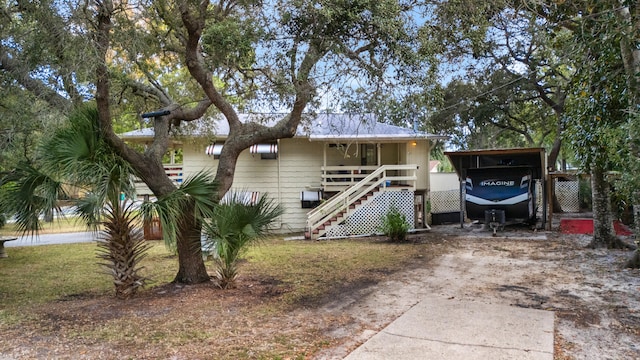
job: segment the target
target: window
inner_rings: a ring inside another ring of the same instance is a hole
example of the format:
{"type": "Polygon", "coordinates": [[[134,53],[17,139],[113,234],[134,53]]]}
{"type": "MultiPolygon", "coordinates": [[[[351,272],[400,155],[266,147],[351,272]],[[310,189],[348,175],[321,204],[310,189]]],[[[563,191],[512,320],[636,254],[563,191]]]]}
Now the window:
{"type": "Polygon", "coordinates": [[[301,208],[314,208],[320,205],[322,198],[322,191],[302,191],[300,195],[301,203],[301,208]]]}

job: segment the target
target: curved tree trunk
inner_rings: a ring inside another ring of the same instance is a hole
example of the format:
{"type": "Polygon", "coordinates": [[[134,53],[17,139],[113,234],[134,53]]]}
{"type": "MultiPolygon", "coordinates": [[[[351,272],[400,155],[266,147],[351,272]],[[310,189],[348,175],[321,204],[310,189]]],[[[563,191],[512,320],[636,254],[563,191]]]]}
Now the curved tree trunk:
{"type": "Polygon", "coordinates": [[[636,249],[634,252],[633,256],[629,259],[624,267],[637,269],[640,268],[640,239],[639,241],[640,233],[640,205],[633,205],[633,213],[635,232],[635,241],[636,249]]]}
{"type": "Polygon", "coordinates": [[[592,196],[593,218],[594,231],[593,232],[593,238],[588,247],[593,248],[613,248],[620,249],[629,247],[616,236],[613,226],[613,218],[611,206],[610,189],[609,184],[606,178],[606,171],[596,164],[591,173],[592,196]]]}
{"type": "MultiPolygon", "coordinates": [[[[638,115],[637,110],[640,105],[640,81],[637,75],[640,71],[640,51],[633,40],[626,37],[622,37],[620,42],[621,52],[623,63],[627,77],[627,85],[629,89],[629,137],[630,151],[632,155],[630,165],[630,172],[637,174],[640,167],[639,157],[640,155],[640,148],[637,143],[640,139],[640,129],[637,123],[638,115]]],[[[633,194],[633,212],[635,232],[635,242],[637,249],[632,257],[625,266],[633,268],[640,268],[640,190],[636,190],[633,194]]],[[[635,7],[620,7],[616,12],[622,23],[627,25],[627,34],[636,34],[637,29],[640,28],[640,4],[636,3],[635,7]]]]}
{"type": "MultiPolygon", "coordinates": [[[[115,133],[111,124],[109,71],[106,62],[106,55],[108,51],[110,42],[111,16],[113,12],[112,2],[106,1],[100,3],[97,19],[98,27],[96,37],[96,46],[102,61],[96,66],[96,100],[100,121],[102,134],[112,147],[127,161],[133,166],[155,195],[159,197],[170,193],[176,189],[166,174],[162,165],[162,155],[167,151],[169,119],[163,116],[155,117],[154,122],[156,134],[153,143],[146,149],[145,154],[141,154],[127,146],[115,133]]],[[[196,220],[192,207],[184,208],[182,221],[178,224],[177,245],[179,260],[179,269],[174,282],[189,284],[201,283],[209,280],[201,253],[200,236],[200,227],[196,220]]]]}
{"type": "Polygon", "coordinates": [[[205,267],[201,249],[201,224],[194,215],[194,211],[193,206],[189,206],[183,209],[183,214],[178,227],[177,246],[179,262],[179,269],[173,281],[175,283],[190,284],[194,284],[206,282],[210,280],[210,278],[205,267]]]}

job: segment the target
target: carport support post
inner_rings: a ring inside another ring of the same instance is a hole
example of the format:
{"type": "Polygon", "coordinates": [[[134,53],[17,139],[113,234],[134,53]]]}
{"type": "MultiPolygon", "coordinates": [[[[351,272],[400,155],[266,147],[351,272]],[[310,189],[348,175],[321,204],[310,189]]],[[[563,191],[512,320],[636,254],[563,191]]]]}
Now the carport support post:
{"type": "Polygon", "coordinates": [[[543,186],[543,197],[544,195],[543,202],[543,230],[551,230],[552,214],[553,209],[552,204],[553,201],[550,201],[552,195],[551,190],[553,188],[551,183],[552,179],[550,173],[545,173],[544,177],[543,186]]]}
{"type": "Polygon", "coordinates": [[[465,184],[465,180],[461,179],[459,179],[460,187],[460,192],[459,190],[460,198],[460,228],[464,228],[464,214],[465,210],[464,205],[464,198],[465,184]]]}
{"type": "Polygon", "coordinates": [[[548,205],[548,212],[546,215],[547,219],[545,230],[552,230],[553,215],[554,211],[553,206],[553,194],[555,187],[555,182],[554,184],[555,179],[552,174],[548,174],[547,178],[546,195],[546,199],[549,199],[549,201],[545,203],[545,210],[548,205]]]}

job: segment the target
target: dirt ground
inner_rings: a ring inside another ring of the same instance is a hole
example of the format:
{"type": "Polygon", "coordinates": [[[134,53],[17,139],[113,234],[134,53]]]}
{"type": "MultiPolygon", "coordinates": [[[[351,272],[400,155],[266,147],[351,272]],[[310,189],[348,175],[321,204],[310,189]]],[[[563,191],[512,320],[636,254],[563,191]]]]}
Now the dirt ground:
{"type": "MultiPolygon", "coordinates": [[[[354,314],[368,327],[354,343],[369,337],[390,319],[394,318],[426,296],[438,296],[461,300],[555,311],[556,323],[554,359],[640,359],[640,271],[621,267],[632,253],[628,251],[585,249],[591,236],[562,234],[555,232],[534,232],[527,229],[508,229],[494,237],[479,227],[469,226],[462,229],[457,225],[435,227],[428,236],[442,237],[442,245],[450,249],[429,266],[412,269],[399,274],[397,278],[378,285],[364,300],[354,298],[352,303],[341,301],[344,310],[354,314]]],[[[318,357],[326,359],[343,357],[346,345],[318,357]]]]}
{"type": "MultiPolygon", "coordinates": [[[[411,241],[428,242],[443,249],[442,255],[416,263],[405,270],[388,275],[382,282],[360,286],[344,291],[318,306],[300,307],[283,317],[275,318],[263,312],[252,314],[244,324],[248,332],[235,335],[232,322],[228,331],[230,339],[249,349],[273,347],[278,341],[274,334],[288,338],[287,346],[298,345],[291,349],[292,358],[323,359],[340,359],[411,307],[426,297],[454,298],[459,300],[524,307],[554,311],[556,316],[555,359],[640,359],[640,271],[621,268],[625,260],[632,254],[628,251],[584,249],[590,238],[584,235],[569,235],[552,232],[534,232],[528,229],[510,229],[495,236],[473,226],[460,229],[458,225],[434,227],[430,232],[412,236],[411,241]]],[[[131,358],[216,359],[216,340],[204,340],[200,343],[139,344],[128,342],[94,343],[83,340],[82,331],[95,331],[91,326],[102,319],[112,319],[120,314],[140,314],[148,319],[173,311],[177,300],[182,304],[179,316],[192,316],[192,327],[205,328],[209,322],[197,320],[213,314],[202,314],[202,308],[196,308],[189,315],[189,303],[213,301],[209,290],[201,287],[166,288],[163,293],[129,302],[115,310],[113,302],[103,299],[74,299],[49,310],[51,331],[47,334],[32,333],[27,329],[18,329],[0,340],[0,359],[47,358],[121,358],[127,353],[131,358]]],[[[255,284],[218,297],[231,312],[241,311],[241,306],[261,303],[266,295],[275,296],[284,289],[262,279],[256,279],[255,284]]],[[[224,330],[226,318],[217,314],[219,320],[211,326],[224,330]]],[[[255,358],[250,351],[245,354],[246,358],[255,358]]]]}

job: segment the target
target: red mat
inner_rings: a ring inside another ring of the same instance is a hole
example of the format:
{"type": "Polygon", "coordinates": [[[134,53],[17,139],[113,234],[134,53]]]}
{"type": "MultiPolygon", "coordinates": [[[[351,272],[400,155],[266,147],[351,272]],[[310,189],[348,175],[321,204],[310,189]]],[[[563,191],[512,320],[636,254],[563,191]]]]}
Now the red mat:
{"type": "MultiPolygon", "coordinates": [[[[560,219],[560,229],[562,233],[573,234],[593,234],[593,219],[585,218],[580,218],[576,219],[560,219]]],[[[616,220],[613,224],[614,225],[614,229],[617,235],[622,235],[624,236],[633,235],[633,232],[627,226],[616,220]]]]}

